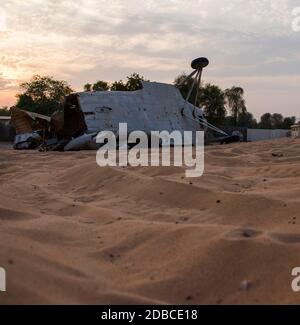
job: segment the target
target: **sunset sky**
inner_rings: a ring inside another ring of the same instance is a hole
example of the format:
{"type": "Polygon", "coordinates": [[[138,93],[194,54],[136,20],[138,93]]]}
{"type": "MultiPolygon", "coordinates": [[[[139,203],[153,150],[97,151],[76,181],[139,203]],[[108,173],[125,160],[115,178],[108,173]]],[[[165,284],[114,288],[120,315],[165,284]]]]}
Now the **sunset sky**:
{"type": "Polygon", "coordinates": [[[48,75],[68,81],[75,90],[82,90],[83,84],[101,79],[111,81],[122,79],[133,72],[138,72],[153,81],[172,82],[177,75],[183,72],[190,72],[190,61],[199,56],[207,56],[211,63],[204,73],[205,81],[218,84],[223,88],[237,85],[245,89],[248,110],[254,113],[256,117],[267,111],[300,117],[300,33],[292,30],[292,9],[300,5],[300,0],[249,0],[112,0],[108,1],[98,0],[73,1],[55,0],[0,0],[0,106],[13,104],[18,90],[18,84],[35,74],[48,75]]]}

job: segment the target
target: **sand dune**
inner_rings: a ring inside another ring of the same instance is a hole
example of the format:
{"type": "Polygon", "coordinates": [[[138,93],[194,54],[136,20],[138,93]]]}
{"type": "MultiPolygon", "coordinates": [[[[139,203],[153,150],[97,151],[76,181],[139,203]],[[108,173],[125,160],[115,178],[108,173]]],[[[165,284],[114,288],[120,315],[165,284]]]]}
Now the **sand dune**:
{"type": "Polygon", "coordinates": [[[291,270],[300,264],[300,140],[285,139],[274,141],[206,147],[205,175],[197,179],[184,178],[184,169],[172,167],[164,168],[101,168],[96,165],[94,152],[54,153],[41,153],[34,151],[17,152],[5,147],[0,148],[0,265],[7,270],[7,293],[0,293],[0,304],[40,304],[44,303],[89,304],[191,304],[300,303],[300,295],[291,291],[291,270]],[[247,288],[240,287],[243,280],[248,282],[247,288]]]}

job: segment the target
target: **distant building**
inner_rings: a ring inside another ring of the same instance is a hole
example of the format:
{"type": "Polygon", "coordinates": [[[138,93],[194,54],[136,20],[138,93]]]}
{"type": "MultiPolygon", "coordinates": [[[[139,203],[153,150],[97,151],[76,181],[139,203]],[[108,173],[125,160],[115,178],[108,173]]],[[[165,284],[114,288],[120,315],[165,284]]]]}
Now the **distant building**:
{"type": "Polygon", "coordinates": [[[296,124],[296,125],[291,126],[291,131],[292,137],[300,137],[300,124],[296,124]]]}

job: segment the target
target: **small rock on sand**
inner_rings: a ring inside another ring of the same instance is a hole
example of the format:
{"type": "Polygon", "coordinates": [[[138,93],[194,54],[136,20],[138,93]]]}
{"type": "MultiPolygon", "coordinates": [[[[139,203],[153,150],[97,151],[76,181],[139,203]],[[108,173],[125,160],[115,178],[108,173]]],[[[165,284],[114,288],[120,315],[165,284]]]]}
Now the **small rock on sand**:
{"type": "Polygon", "coordinates": [[[240,289],[243,290],[247,291],[248,290],[251,288],[251,282],[247,280],[243,280],[240,284],[240,289]]]}

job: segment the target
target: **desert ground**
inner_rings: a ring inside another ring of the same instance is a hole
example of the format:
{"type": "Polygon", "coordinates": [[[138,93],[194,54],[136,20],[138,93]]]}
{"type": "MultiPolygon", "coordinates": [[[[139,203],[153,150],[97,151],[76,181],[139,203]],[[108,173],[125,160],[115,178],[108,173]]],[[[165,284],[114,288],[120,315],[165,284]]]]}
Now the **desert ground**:
{"type": "Polygon", "coordinates": [[[194,179],[184,178],[185,169],[176,167],[154,168],[130,168],[99,168],[95,161],[95,152],[89,151],[62,153],[57,152],[15,151],[8,146],[0,145],[0,265],[7,271],[7,291],[0,294],[0,304],[233,304],[300,303],[300,295],[291,290],[291,270],[300,264],[300,139],[284,139],[262,142],[207,146],[205,156],[205,172],[202,177],[194,179]]]}

